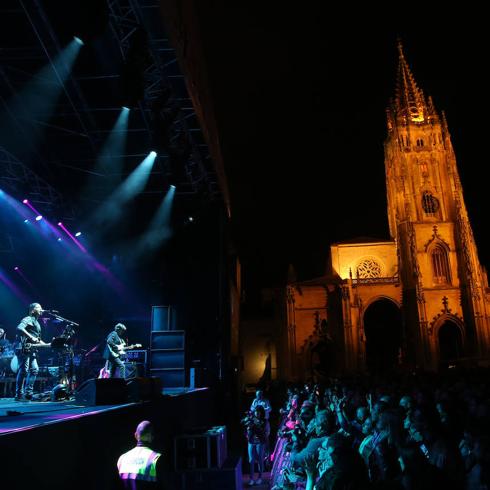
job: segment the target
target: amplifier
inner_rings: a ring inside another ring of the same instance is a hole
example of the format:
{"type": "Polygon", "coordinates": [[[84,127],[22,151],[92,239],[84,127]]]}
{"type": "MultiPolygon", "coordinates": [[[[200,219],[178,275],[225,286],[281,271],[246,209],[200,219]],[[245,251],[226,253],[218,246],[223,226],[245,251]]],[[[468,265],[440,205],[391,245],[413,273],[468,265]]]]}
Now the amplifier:
{"type": "Polygon", "coordinates": [[[126,352],[125,359],[130,362],[133,362],[143,364],[146,366],[147,360],[147,350],[129,350],[127,351],[126,352]]]}
{"type": "Polygon", "coordinates": [[[125,367],[125,379],[129,379],[137,377],[145,377],[146,375],[146,367],[144,364],[140,363],[132,362],[128,362],[127,359],[124,363],[125,367]]]}

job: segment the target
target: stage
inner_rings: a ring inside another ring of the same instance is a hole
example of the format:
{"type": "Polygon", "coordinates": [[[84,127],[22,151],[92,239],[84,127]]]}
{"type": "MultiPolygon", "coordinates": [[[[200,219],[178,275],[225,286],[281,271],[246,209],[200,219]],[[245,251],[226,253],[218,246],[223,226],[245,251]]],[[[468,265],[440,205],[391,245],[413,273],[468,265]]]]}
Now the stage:
{"type": "MultiPolygon", "coordinates": [[[[74,400],[53,402],[54,401],[41,401],[17,402],[12,398],[0,398],[0,436],[13,432],[27,430],[46,425],[65,422],[69,420],[85,417],[108,411],[117,410],[137,405],[144,402],[113,405],[87,406],[77,404],[74,400]]],[[[187,388],[169,388],[162,393],[163,396],[172,397],[184,396],[184,395],[206,390],[206,388],[189,389],[187,388]]]]}
{"type": "Polygon", "coordinates": [[[75,419],[113,410],[118,410],[137,404],[131,403],[120,405],[114,405],[94,406],[90,407],[78,405],[73,401],[49,402],[17,402],[12,398],[2,398],[0,401],[0,436],[14,432],[24,431],[46,425],[60,423],[75,419]]]}
{"type": "Polygon", "coordinates": [[[133,434],[136,426],[141,420],[149,420],[154,424],[156,436],[154,443],[154,449],[163,453],[168,469],[173,468],[173,437],[195,427],[209,426],[213,424],[214,404],[216,398],[208,388],[194,389],[172,389],[153,400],[115,405],[81,406],[72,401],[48,402],[16,402],[11,398],[0,398],[0,460],[2,485],[8,482],[23,488],[29,486],[38,490],[74,487],[79,488],[117,488],[116,464],[118,456],[135,445],[133,434]]]}

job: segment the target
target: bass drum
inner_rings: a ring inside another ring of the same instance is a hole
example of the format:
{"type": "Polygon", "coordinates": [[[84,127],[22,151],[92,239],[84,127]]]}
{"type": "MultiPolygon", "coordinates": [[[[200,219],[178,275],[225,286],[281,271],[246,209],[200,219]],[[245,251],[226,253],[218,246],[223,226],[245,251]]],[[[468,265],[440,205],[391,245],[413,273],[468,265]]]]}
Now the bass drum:
{"type": "Polygon", "coordinates": [[[14,355],[11,360],[10,363],[10,370],[15,374],[17,374],[19,367],[19,363],[17,355],[14,355]]]}

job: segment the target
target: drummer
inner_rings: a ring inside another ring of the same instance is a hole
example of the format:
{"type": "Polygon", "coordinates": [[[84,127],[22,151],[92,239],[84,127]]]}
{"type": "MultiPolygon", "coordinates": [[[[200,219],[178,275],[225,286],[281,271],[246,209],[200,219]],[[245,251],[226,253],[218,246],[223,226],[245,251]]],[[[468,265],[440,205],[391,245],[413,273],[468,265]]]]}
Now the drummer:
{"type": "Polygon", "coordinates": [[[1,353],[8,348],[9,344],[9,342],[6,337],[6,334],[4,329],[0,327],[0,353],[1,353]]]}

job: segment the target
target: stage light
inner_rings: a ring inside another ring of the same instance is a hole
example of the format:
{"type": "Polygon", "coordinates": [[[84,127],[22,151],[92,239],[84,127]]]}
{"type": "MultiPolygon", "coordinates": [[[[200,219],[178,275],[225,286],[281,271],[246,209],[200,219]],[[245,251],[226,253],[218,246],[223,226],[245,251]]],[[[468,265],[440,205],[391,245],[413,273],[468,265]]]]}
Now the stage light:
{"type": "Polygon", "coordinates": [[[29,219],[24,219],[24,223],[29,223],[29,219]]]}
{"type": "Polygon", "coordinates": [[[157,156],[157,152],[153,151],[151,151],[150,154],[150,156],[155,157],[157,156]]]}
{"type": "Polygon", "coordinates": [[[191,216],[189,216],[188,219],[189,222],[193,222],[194,220],[195,219],[191,216]]]}
{"type": "Polygon", "coordinates": [[[174,185],[170,185],[171,190],[172,189],[176,189],[176,186],[174,185]]]}
{"type": "Polygon", "coordinates": [[[61,236],[60,238],[59,236],[57,239],[58,242],[61,242],[62,240],[61,236]]]}
{"type": "Polygon", "coordinates": [[[73,38],[75,42],[82,46],[84,45],[84,42],[79,38],[75,36],[73,37],[75,38],[73,38]]]}
{"type": "Polygon", "coordinates": [[[51,396],[51,401],[60,401],[69,399],[70,397],[68,386],[64,384],[58,384],[52,389],[51,396]]]}
{"type": "Polygon", "coordinates": [[[75,237],[78,237],[82,235],[82,233],[80,232],[76,232],[75,235],[75,237]]]}
{"type": "Polygon", "coordinates": [[[19,269],[18,265],[17,267],[16,265],[14,268],[15,271],[18,271],[19,269]]]}
{"type": "Polygon", "coordinates": [[[57,222],[58,226],[62,227],[60,226],[62,226],[62,222],[58,222],[58,224],[57,222]]]}
{"type": "Polygon", "coordinates": [[[36,216],[35,220],[38,221],[42,220],[43,218],[43,216],[41,215],[37,215],[39,216],[36,216]]]}
{"type": "Polygon", "coordinates": [[[125,106],[122,106],[122,109],[126,111],[129,111],[131,109],[125,106]]]}
{"type": "Polygon", "coordinates": [[[26,199],[25,198],[22,202],[25,204],[28,204],[29,201],[26,199]]]}

